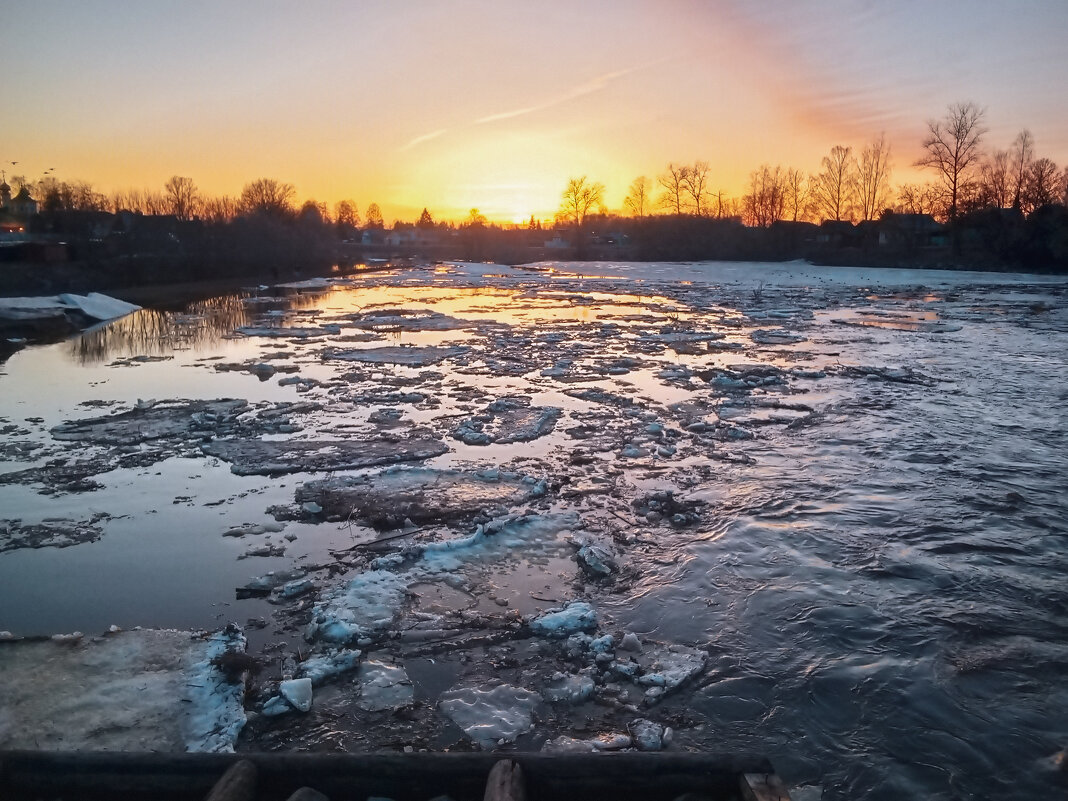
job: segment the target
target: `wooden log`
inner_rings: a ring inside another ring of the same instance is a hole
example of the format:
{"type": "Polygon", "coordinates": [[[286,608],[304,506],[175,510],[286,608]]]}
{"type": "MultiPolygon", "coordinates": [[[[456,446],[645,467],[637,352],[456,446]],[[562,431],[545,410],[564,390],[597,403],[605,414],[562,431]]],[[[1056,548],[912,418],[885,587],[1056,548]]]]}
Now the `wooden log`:
{"type": "MultiPolygon", "coordinates": [[[[4,771],[0,783],[2,801],[34,801],[57,798],[102,801],[202,801],[224,771],[237,761],[247,759],[259,769],[258,801],[284,801],[298,788],[309,785],[331,798],[344,799],[383,796],[402,801],[422,801],[444,794],[456,799],[482,799],[488,774],[502,756],[490,753],[258,754],[173,754],[0,751],[4,771]]],[[[562,754],[512,753],[509,758],[522,767],[527,799],[581,798],[586,801],[669,801],[687,792],[697,792],[715,799],[737,798],[742,773],[766,774],[774,772],[767,760],[758,756],[685,753],[630,753],[562,754]]]]}
{"type": "Polygon", "coordinates": [[[500,760],[492,768],[488,777],[483,801],[526,801],[526,793],[521,766],[510,760],[500,760]]]}
{"type": "Polygon", "coordinates": [[[230,766],[212,788],[206,797],[204,801],[253,801],[256,795],[258,772],[256,766],[247,759],[243,759],[230,766]]]}
{"type": "Polygon", "coordinates": [[[745,801],[790,801],[789,793],[780,778],[774,773],[744,773],[740,781],[742,794],[745,801]]]}

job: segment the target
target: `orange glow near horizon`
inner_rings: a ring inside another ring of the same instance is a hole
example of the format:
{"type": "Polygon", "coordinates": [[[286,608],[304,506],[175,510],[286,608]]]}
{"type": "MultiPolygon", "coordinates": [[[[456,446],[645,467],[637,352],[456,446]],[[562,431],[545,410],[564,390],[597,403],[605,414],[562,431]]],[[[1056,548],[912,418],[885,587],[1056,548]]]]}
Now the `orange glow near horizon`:
{"type": "Polygon", "coordinates": [[[0,62],[6,80],[0,168],[35,181],[51,168],[59,180],[88,180],[100,191],[161,189],[171,175],[189,176],[207,196],[237,196],[245,183],[265,176],[295,185],[298,202],[355,200],[362,217],[371,201],[380,205],[386,222],[415,220],[425,206],[436,220],[463,221],[474,207],[492,222],[513,224],[552,219],[568,179],[584,175],[604,185],[608,211],[620,212],[630,182],[641,174],[654,181],[669,163],[709,162],[712,192],[743,195],[749,174],[765,163],[816,173],[822,157],[837,143],[859,149],[883,132],[893,147],[893,184],[933,179],[913,169],[927,119],[940,116],[949,102],[972,99],[987,107],[988,146],[1006,149],[1021,127],[1032,129],[1038,155],[1068,162],[1068,116],[1056,82],[1032,79],[1063,59],[1059,33],[1068,29],[1068,4],[1035,4],[1011,11],[952,0],[926,11],[924,27],[893,3],[849,14],[781,0],[749,5],[720,0],[593,0],[580,6],[552,0],[534,7],[460,0],[429,4],[366,3],[296,9],[241,0],[219,5],[193,1],[190,5],[138,4],[112,16],[86,5],[26,5],[6,8],[0,62]],[[949,36],[974,43],[947,72],[940,43],[949,36]],[[984,55],[995,47],[1006,57],[994,66],[984,55]]]}

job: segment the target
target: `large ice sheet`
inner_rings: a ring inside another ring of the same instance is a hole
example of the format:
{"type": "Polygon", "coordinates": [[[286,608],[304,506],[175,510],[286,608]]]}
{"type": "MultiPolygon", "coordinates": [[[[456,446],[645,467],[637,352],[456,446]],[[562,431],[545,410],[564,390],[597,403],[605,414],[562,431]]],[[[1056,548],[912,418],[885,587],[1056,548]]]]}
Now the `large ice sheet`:
{"type": "Polygon", "coordinates": [[[225,652],[244,649],[244,638],[238,633],[219,632],[206,638],[179,630],[144,630],[112,633],[100,638],[72,638],[0,643],[0,749],[128,751],[231,751],[245,721],[242,681],[232,681],[213,662],[225,652]]]}

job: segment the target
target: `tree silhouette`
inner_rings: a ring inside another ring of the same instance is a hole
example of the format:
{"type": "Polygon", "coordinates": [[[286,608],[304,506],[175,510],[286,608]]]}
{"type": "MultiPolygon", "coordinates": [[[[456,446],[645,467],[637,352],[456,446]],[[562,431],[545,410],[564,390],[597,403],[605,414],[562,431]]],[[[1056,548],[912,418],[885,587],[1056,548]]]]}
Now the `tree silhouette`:
{"type": "Polygon", "coordinates": [[[625,207],[632,217],[644,217],[647,212],[649,203],[650,180],[644,176],[638,176],[631,184],[624,202],[625,207]]]}
{"type": "Polygon", "coordinates": [[[660,199],[660,205],[676,215],[682,215],[687,180],[690,168],[686,166],[669,163],[666,172],[657,177],[658,182],[664,191],[660,199]]]}
{"type": "Polygon", "coordinates": [[[431,215],[428,210],[424,207],[417,223],[416,224],[417,227],[425,229],[434,227],[434,222],[431,215]]]}
{"type": "Polygon", "coordinates": [[[922,142],[925,153],[914,165],[920,167],[929,167],[936,170],[945,190],[948,202],[947,216],[952,221],[957,217],[966,182],[981,157],[980,145],[986,130],[981,124],[986,111],[970,101],[948,105],[946,116],[941,120],[928,120],[928,133],[922,142]]]}
{"type": "Polygon", "coordinates": [[[891,169],[889,144],[885,141],[885,134],[881,136],[863,149],[858,167],[856,193],[861,219],[866,221],[875,219],[887,207],[890,195],[889,177],[891,169]]]}
{"type": "Polygon", "coordinates": [[[373,202],[368,205],[366,212],[366,224],[368,228],[379,229],[384,229],[384,221],[380,207],[377,203],[373,202]]]}
{"type": "Polygon", "coordinates": [[[258,214],[274,217],[283,217],[290,216],[293,211],[293,200],[295,196],[295,189],[291,184],[283,183],[273,179],[259,179],[244,186],[240,197],[239,204],[242,212],[246,214],[258,214]]]}
{"type": "Polygon", "coordinates": [[[581,229],[588,215],[594,210],[603,205],[604,185],[600,183],[588,182],[585,175],[580,178],[574,178],[570,179],[566,188],[562,194],[562,200],[559,212],[560,217],[581,229]]]}
{"type": "Polygon", "coordinates": [[[180,220],[187,220],[192,219],[199,209],[200,197],[195,183],[191,178],[173,175],[164,186],[164,195],[171,213],[180,220]]]}
{"type": "Polygon", "coordinates": [[[335,203],[335,219],[337,226],[350,231],[359,226],[360,220],[356,205],[352,200],[343,200],[335,203]]]}
{"type": "Polygon", "coordinates": [[[853,156],[851,147],[837,145],[822,160],[822,170],[810,180],[813,196],[822,218],[838,221],[851,219],[858,170],[856,160],[853,156]]]}
{"type": "Polygon", "coordinates": [[[1047,158],[1040,158],[1033,161],[1028,168],[1023,188],[1021,206],[1025,213],[1029,214],[1044,206],[1057,202],[1059,193],[1057,164],[1047,158]]]}
{"type": "Polygon", "coordinates": [[[698,161],[685,170],[682,183],[689,200],[692,204],[693,212],[696,216],[704,216],[707,210],[703,202],[708,198],[708,190],[707,186],[710,169],[708,163],[703,161],[698,161]]]}
{"type": "Polygon", "coordinates": [[[744,222],[749,226],[766,228],[783,217],[785,209],[785,195],[783,174],[780,166],[772,169],[767,165],[762,165],[759,169],[750,174],[749,185],[750,192],[744,196],[742,201],[744,222]]]}
{"type": "Polygon", "coordinates": [[[1017,136],[1013,143],[1011,153],[1011,173],[1013,200],[1012,205],[1016,208],[1021,208],[1024,193],[1028,175],[1028,171],[1034,158],[1034,139],[1029,129],[1024,129],[1017,136]]]}

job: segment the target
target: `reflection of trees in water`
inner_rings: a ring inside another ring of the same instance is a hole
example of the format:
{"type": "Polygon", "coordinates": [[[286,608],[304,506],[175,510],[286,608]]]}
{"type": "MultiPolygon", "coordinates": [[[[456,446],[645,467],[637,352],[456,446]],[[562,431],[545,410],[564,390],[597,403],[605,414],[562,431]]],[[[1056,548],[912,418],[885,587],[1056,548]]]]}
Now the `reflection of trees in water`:
{"type": "Polygon", "coordinates": [[[190,303],[181,312],[144,309],[86,332],[70,341],[69,355],[80,363],[95,363],[143,355],[150,356],[169,355],[177,348],[203,350],[212,348],[239,327],[255,324],[257,318],[269,311],[280,310],[304,311],[319,306],[326,292],[296,293],[282,297],[272,297],[250,302],[255,296],[249,292],[225,295],[190,303]]]}

